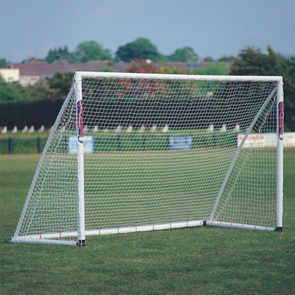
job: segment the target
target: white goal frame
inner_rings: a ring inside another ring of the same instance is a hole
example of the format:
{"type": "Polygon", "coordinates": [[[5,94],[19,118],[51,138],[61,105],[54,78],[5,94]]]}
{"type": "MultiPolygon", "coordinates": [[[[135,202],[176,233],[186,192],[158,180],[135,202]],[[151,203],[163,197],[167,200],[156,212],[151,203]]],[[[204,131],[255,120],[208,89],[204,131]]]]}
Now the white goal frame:
{"type": "MultiPolygon", "coordinates": [[[[283,125],[283,110],[278,108],[283,104],[283,81],[281,76],[216,76],[194,75],[176,75],[154,74],[119,73],[85,72],[75,72],[74,81],[74,87],[76,90],[76,100],[77,106],[81,105],[81,110],[77,109],[77,133],[78,153],[77,157],[78,167],[78,223],[79,227],[78,232],[67,232],[21,236],[18,234],[27,208],[30,200],[29,195],[26,201],[17,227],[14,236],[6,240],[9,242],[18,243],[32,243],[72,245],[85,246],[85,235],[98,235],[122,233],[157,230],[210,225],[220,227],[241,228],[276,231],[282,231],[283,207],[283,125]],[[132,227],[111,228],[107,229],[85,230],[84,186],[84,162],[83,139],[83,127],[82,104],[83,100],[82,91],[82,79],[91,77],[110,79],[119,79],[117,78],[127,79],[168,80],[205,81],[245,82],[247,81],[256,82],[261,81],[276,82],[277,85],[267,99],[248,128],[241,143],[237,149],[222,183],[213,208],[210,215],[207,220],[193,220],[164,224],[155,224],[132,227]],[[213,216],[229,176],[246,139],[257,120],[267,104],[275,94],[277,97],[277,176],[276,227],[259,226],[255,225],[223,222],[223,220],[214,220],[213,216]],[[63,237],[78,236],[78,241],[61,240],[63,237]],[[54,238],[61,238],[59,241],[54,238]]],[[[46,145],[43,152],[30,189],[32,190],[40,171],[48,146],[46,145]]],[[[57,123],[53,127],[48,142],[57,128],[57,123]]],[[[56,121],[56,123],[62,114],[62,109],[56,121]]]]}

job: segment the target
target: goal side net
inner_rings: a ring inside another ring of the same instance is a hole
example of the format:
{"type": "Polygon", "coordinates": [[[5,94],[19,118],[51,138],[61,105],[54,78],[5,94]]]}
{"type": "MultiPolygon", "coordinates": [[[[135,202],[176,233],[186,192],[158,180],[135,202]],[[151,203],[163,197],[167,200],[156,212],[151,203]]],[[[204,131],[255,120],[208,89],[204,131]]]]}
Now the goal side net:
{"type": "Polygon", "coordinates": [[[52,129],[36,170],[15,234],[7,241],[16,242],[84,245],[86,236],[208,225],[226,227],[268,230],[282,230],[283,134],[283,94],[281,77],[209,76],[76,72],[72,86],[52,129]]]}

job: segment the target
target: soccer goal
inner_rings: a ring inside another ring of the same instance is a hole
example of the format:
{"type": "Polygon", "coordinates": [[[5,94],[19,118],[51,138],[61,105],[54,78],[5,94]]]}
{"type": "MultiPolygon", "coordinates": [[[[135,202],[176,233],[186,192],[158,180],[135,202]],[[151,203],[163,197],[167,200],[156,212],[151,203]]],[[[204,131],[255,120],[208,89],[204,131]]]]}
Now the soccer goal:
{"type": "Polygon", "coordinates": [[[209,76],[115,73],[76,72],[71,89],[54,124],[38,165],[14,235],[7,242],[15,242],[77,245],[84,246],[86,235],[99,235],[201,226],[212,226],[233,228],[278,231],[282,231],[283,193],[283,77],[241,76],[209,76]]]}

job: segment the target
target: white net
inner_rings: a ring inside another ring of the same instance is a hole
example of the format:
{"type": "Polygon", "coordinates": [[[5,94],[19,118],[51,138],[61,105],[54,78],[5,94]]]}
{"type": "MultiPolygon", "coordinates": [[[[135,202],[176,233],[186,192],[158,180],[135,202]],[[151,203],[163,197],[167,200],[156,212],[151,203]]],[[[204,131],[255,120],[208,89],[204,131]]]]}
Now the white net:
{"type": "MultiPolygon", "coordinates": [[[[168,76],[152,79],[142,74],[130,79],[117,73],[117,77],[83,77],[82,82],[83,107],[85,221],[86,231],[156,224],[165,224],[198,220],[207,220],[212,212],[214,219],[222,221],[276,227],[276,130],[277,126],[276,111],[276,82],[231,81],[227,80],[213,81],[209,77],[183,80],[168,76]],[[254,119],[269,97],[268,102],[255,123],[237,157],[214,212],[212,210],[223,182],[240,143],[254,119]]],[[[74,233],[78,231],[77,202],[78,191],[77,144],[77,117],[76,89],[73,85],[52,131],[36,172],[16,234],[22,236],[66,232],[74,233]]]]}

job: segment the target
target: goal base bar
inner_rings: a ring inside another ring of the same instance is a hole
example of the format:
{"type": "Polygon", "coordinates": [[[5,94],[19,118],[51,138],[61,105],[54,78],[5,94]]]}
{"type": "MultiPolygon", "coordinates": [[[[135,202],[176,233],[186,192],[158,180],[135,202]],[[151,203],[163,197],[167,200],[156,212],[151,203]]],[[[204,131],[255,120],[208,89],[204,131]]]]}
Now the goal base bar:
{"type": "MultiPolygon", "coordinates": [[[[126,233],[138,232],[158,230],[173,229],[189,227],[195,227],[204,225],[203,220],[195,220],[197,221],[176,222],[172,223],[160,224],[146,225],[134,227],[126,227],[112,228],[92,230],[86,230],[85,233],[86,236],[115,234],[126,233]]],[[[84,246],[85,244],[85,240],[74,240],[70,241],[66,240],[53,240],[56,239],[61,239],[69,237],[78,237],[78,231],[73,231],[71,232],[49,233],[34,235],[20,236],[14,237],[7,239],[7,242],[14,243],[28,243],[51,244],[58,244],[84,246]]]]}
{"type": "Polygon", "coordinates": [[[23,237],[19,236],[21,237],[16,237],[8,238],[6,241],[9,243],[20,243],[39,244],[47,244],[64,245],[75,246],[79,246],[79,241],[58,240],[46,239],[36,239],[25,237],[23,237]]]}
{"type": "MultiPolygon", "coordinates": [[[[232,222],[232,223],[214,220],[210,221],[197,220],[195,221],[178,222],[161,224],[145,225],[134,227],[125,227],[111,228],[92,230],[86,230],[85,233],[86,236],[95,236],[113,234],[128,233],[132,233],[148,231],[161,230],[182,228],[191,227],[204,226],[208,226],[228,228],[248,229],[257,230],[278,231],[282,231],[282,228],[277,228],[265,226],[253,225],[236,223],[232,222]]],[[[85,246],[85,240],[74,240],[74,236],[76,239],[78,236],[78,231],[70,231],[72,232],[51,233],[47,233],[43,234],[12,237],[5,240],[10,243],[25,243],[48,244],[59,244],[75,246],[85,246]],[[64,240],[64,238],[68,238],[71,237],[72,241],[68,240],[64,240]]]]}
{"type": "Polygon", "coordinates": [[[127,233],[138,232],[149,231],[158,230],[173,229],[189,227],[193,227],[202,226],[203,224],[203,220],[195,220],[197,221],[176,222],[172,223],[158,224],[149,225],[145,225],[134,227],[128,227],[114,228],[106,229],[94,230],[90,230],[86,231],[86,235],[103,235],[112,234],[127,233]]]}
{"type": "Polygon", "coordinates": [[[259,230],[276,231],[276,228],[274,227],[263,226],[246,224],[244,222],[243,224],[231,222],[227,222],[212,220],[206,220],[208,221],[204,222],[204,225],[216,227],[230,228],[241,229],[246,229],[259,230]]]}

